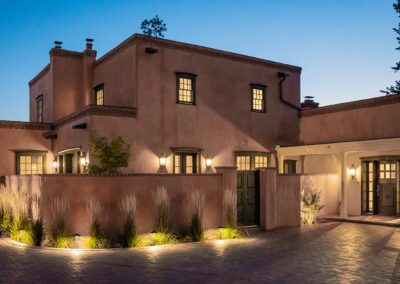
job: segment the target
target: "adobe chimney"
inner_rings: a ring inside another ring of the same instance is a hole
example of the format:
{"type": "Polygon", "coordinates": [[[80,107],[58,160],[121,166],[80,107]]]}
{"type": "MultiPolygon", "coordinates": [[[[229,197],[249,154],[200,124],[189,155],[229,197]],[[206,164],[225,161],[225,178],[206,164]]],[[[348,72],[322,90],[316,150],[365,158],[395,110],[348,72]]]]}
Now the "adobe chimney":
{"type": "Polygon", "coordinates": [[[312,96],[307,96],[303,97],[305,98],[304,102],[301,103],[301,108],[302,110],[306,110],[311,109],[318,108],[319,104],[318,102],[314,102],[314,97],[312,96]]]}
{"type": "Polygon", "coordinates": [[[88,38],[86,38],[86,50],[92,50],[93,44],[94,39],[88,38]]]}

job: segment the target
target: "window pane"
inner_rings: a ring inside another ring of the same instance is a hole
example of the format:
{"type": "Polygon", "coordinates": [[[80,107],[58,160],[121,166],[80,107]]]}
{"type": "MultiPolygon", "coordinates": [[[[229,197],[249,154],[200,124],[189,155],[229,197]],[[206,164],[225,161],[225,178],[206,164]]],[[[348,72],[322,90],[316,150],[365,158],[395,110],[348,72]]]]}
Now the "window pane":
{"type": "Polygon", "coordinates": [[[104,105],[104,90],[105,89],[101,88],[97,90],[96,91],[96,104],[99,105],[104,105]]]}
{"type": "Polygon", "coordinates": [[[181,165],[180,167],[181,162],[180,155],[175,155],[174,158],[174,162],[175,166],[174,171],[176,173],[181,173],[181,165]]]}
{"type": "Polygon", "coordinates": [[[265,98],[264,94],[264,90],[259,88],[252,88],[252,110],[260,111],[264,111],[264,102],[265,98]]]}
{"type": "Polygon", "coordinates": [[[37,154],[35,155],[21,155],[17,161],[19,163],[17,166],[20,175],[37,174],[43,174],[44,172],[44,158],[42,154],[37,154]]]}
{"type": "Polygon", "coordinates": [[[255,168],[267,167],[267,156],[255,156],[255,168]]]}
{"type": "Polygon", "coordinates": [[[237,162],[237,166],[238,170],[250,170],[250,156],[237,156],[236,160],[237,162]]]}
{"type": "Polygon", "coordinates": [[[193,173],[193,157],[191,155],[187,155],[186,158],[186,173],[190,174],[193,173]]]}
{"type": "Polygon", "coordinates": [[[179,86],[178,93],[178,101],[181,102],[189,103],[193,102],[193,80],[192,78],[188,78],[180,77],[178,86],[179,86]]]}

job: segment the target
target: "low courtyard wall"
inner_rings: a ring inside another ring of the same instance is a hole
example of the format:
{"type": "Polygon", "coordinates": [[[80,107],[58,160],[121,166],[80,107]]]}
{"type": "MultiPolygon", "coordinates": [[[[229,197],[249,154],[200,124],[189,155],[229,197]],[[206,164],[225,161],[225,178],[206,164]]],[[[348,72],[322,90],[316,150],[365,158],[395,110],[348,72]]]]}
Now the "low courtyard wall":
{"type": "Polygon", "coordinates": [[[277,175],[277,168],[268,168],[270,169],[261,170],[260,175],[260,209],[261,213],[260,220],[261,225],[264,230],[271,230],[283,227],[299,227],[301,222],[300,219],[301,176],[299,175],[277,175]]]}
{"type": "Polygon", "coordinates": [[[223,220],[222,213],[222,199],[223,193],[222,174],[182,175],[163,175],[143,174],[141,175],[104,176],[92,176],[78,175],[74,176],[58,175],[44,175],[42,181],[42,208],[43,218],[45,222],[51,218],[50,202],[55,198],[64,198],[69,202],[68,215],[68,224],[72,232],[82,235],[87,234],[90,226],[90,220],[87,208],[87,204],[90,199],[97,199],[104,208],[101,216],[109,231],[114,232],[121,230],[124,220],[120,207],[121,200],[128,195],[135,194],[137,201],[137,208],[135,220],[139,234],[153,231],[156,214],[156,207],[154,203],[152,194],[161,186],[165,187],[171,199],[170,214],[170,221],[172,229],[181,231],[188,227],[192,213],[191,194],[194,190],[199,190],[205,193],[205,203],[203,221],[205,228],[215,228],[222,225],[223,220]]]}

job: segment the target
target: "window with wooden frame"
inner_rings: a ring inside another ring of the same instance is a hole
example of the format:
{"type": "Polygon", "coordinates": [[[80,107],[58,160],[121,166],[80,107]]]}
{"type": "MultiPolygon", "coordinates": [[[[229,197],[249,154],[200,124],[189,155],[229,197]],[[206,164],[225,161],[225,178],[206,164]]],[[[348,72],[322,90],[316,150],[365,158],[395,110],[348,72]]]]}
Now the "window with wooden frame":
{"type": "Polygon", "coordinates": [[[101,106],[105,105],[104,104],[104,84],[100,84],[94,88],[95,99],[96,105],[101,106]]]}
{"type": "Polygon", "coordinates": [[[36,102],[37,118],[37,122],[38,122],[42,123],[43,121],[43,95],[41,95],[36,98],[36,102]]]}
{"type": "Polygon", "coordinates": [[[268,167],[269,153],[261,152],[236,152],[236,166],[238,171],[242,171],[253,170],[260,168],[268,167]]]}
{"type": "Polygon", "coordinates": [[[287,174],[296,174],[296,162],[298,161],[294,160],[284,160],[284,173],[287,174]]]}
{"type": "Polygon", "coordinates": [[[193,148],[173,148],[173,172],[179,174],[188,174],[199,173],[200,171],[200,159],[201,149],[193,148]]]}
{"type": "Polygon", "coordinates": [[[19,175],[26,175],[43,174],[47,171],[45,170],[46,160],[46,152],[39,152],[33,151],[31,152],[16,152],[16,174],[19,175]]]}
{"type": "Polygon", "coordinates": [[[266,86],[258,84],[251,84],[251,110],[254,112],[266,112],[266,86]]]}
{"type": "Polygon", "coordinates": [[[188,73],[177,72],[176,74],[177,96],[177,103],[182,104],[188,104],[195,105],[196,99],[196,75],[188,73]]]}

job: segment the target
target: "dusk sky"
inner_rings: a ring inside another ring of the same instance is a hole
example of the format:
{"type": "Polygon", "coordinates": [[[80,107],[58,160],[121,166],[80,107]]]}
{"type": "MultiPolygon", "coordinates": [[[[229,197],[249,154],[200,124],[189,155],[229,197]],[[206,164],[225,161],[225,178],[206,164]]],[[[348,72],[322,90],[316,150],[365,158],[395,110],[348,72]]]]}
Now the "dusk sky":
{"type": "Polygon", "coordinates": [[[140,24],[143,19],[159,15],[167,24],[166,38],[234,52],[303,67],[301,96],[311,95],[324,105],[384,95],[378,92],[393,83],[398,76],[390,69],[399,59],[399,52],[395,50],[397,43],[392,28],[398,25],[398,19],[392,7],[394,0],[317,0],[203,1],[107,1],[103,0],[91,1],[86,0],[52,1],[2,1],[0,9],[0,58],[1,66],[0,77],[1,91],[0,120],[29,120],[28,93],[28,83],[49,61],[49,51],[55,39],[64,42],[63,48],[80,51],[84,49],[85,37],[95,38],[94,47],[100,57],[135,32],[140,32],[140,24]]]}

